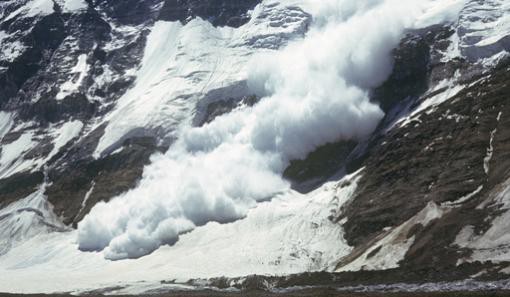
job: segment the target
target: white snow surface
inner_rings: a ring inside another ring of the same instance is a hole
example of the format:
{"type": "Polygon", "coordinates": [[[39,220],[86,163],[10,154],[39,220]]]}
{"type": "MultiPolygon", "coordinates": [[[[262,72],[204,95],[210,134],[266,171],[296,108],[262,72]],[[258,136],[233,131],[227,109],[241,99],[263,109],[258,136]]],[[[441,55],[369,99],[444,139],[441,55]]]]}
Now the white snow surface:
{"type": "MultiPolygon", "coordinates": [[[[198,100],[209,91],[229,86],[247,79],[248,60],[257,52],[252,47],[263,48],[265,43],[276,47],[292,38],[303,33],[305,25],[309,20],[304,13],[297,12],[291,18],[277,14],[290,11],[284,5],[276,3],[272,5],[260,5],[255,9],[252,21],[238,29],[213,27],[209,22],[197,18],[183,27],[180,23],[158,22],[154,25],[148,38],[144,56],[140,68],[137,72],[135,86],[119,99],[115,110],[104,119],[108,124],[105,133],[97,147],[95,155],[99,156],[124,137],[140,130],[150,131],[162,130],[165,138],[170,138],[180,124],[190,116],[198,100]]],[[[234,97],[248,95],[247,90],[234,90],[229,91],[229,96],[234,97]]]]}
{"type": "Polygon", "coordinates": [[[5,22],[20,16],[31,18],[39,16],[39,17],[43,16],[48,15],[54,12],[54,2],[51,0],[31,0],[24,5],[19,8],[5,17],[3,21],[5,22]]]}
{"type": "Polygon", "coordinates": [[[510,50],[510,2],[503,0],[469,0],[461,11],[457,30],[460,37],[460,49],[463,55],[472,61],[476,61],[493,56],[501,52],[510,50]]]}
{"type": "MultiPolygon", "coordinates": [[[[0,15],[6,17],[2,20],[5,22],[21,16],[26,18],[41,17],[54,13],[54,4],[55,4],[53,0],[30,0],[18,9],[12,12],[8,15],[4,15],[3,12],[0,15]]],[[[55,2],[62,8],[63,13],[70,13],[86,9],[88,6],[85,0],[57,0],[55,2]]]]}
{"type": "Polygon", "coordinates": [[[89,7],[88,6],[87,2],[84,0],[57,0],[56,2],[58,3],[64,13],[71,13],[76,12],[81,10],[85,10],[89,7]]]}
{"type": "Polygon", "coordinates": [[[61,127],[57,129],[52,133],[54,137],[53,142],[53,148],[49,155],[46,158],[46,160],[49,160],[59,152],[59,150],[73,139],[78,137],[83,128],[84,124],[78,120],[68,122],[64,123],[61,127]]]}
{"type": "Polygon", "coordinates": [[[81,292],[105,287],[129,285],[133,287],[126,292],[135,292],[148,283],[158,283],[163,280],[185,281],[191,278],[205,278],[225,276],[242,276],[255,273],[277,275],[296,273],[304,271],[331,270],[339,258],[349,253],[351,249],[345,242],[341,226],[329,220],[329,216],[351,198],[355,190],[360,173],[345,177],[341,182],[332,182],[305,196],[291,190],[281,194],[249,211],[245,219],[227,224],[211,222],[188,233],[181,236],[179,241],[173,246],[164,246],[148,256],[136,260],[110,261],[104,259],[104,252],[83,253],[77,249],[76,231],[61,233],[46,233],[32,234],[29,239],[0,258],[0,291],[29,293],[42,292],[81,292]]]}
{"type": "Polygon", "coordinates": [[[90,68],[87,62],[87,54],[82,54],[78,56],[75,66],[71,69],[70,74],[72,75],[71,79],[63,84],[60,88],[60,90],[56,97],[57,100],[61,100],[65,98],[65,97],[78,91],[79,87],[81,86],[83,81],[86,77],[90,68]]]}
{"type": "MultiPolygon", "coordinates": [[[[36,134],[34,130],[29,130],[23,131],[20,137],[10,143],[2,145],[0,153],[0,178],[6,178],[14,174],[26,171],[35,171],[41,169],[53,157],[59,152],[61,148],[74,138],[78,137],[83,127],[83,123],[77,120],[50,127],[47,132],[47,136],[51,136],[53,147],[50,153],[44,157],[39,157],[35,156],[31,158],[26,157],[27,153],[38,145],[44,138],[36,134]]],[[[12,115],[5,113],[0,113],[0,141],[12,126],[12,115]]]]}
{"type": "Polygon", "coordinates": [[[26,47],[18,40],[14,40],[10,41],[9,39],[11,36],[7,33],[4,31],[0,31],[0,60],[4,60],[8,62],[12,62],[14,60],[20,55],[22,54],[26,47]]]}
{"type": "Polygon", "coordinates": [[[47,202],[44,195],[45,185],[43,184],[36,191],[25,198],[15,202],[0,210],[0,256],[9,252],[9,250],[36,236],[60,230],[64,230],[65,228],[58,218],[53,213],[51,205],[47,202]]]}
{"type": "Polygon", "coordinates": [[[2,140],[4,136],[8,133],[12,126],[13,125],[12,114],[7,112],[0,111],[0,141],[2,140]]]}
{"type": "Polygon", "coordinates": [[[37,142],[33,140],[34,132],[32,131],[25,131],[19,138],[12,142],[4,145],[2,145],[0,156],[0,178],[5,178],[10,176],[15,173],[30,169],[34,166],[34,162],[31,160],[24,160],[23,157],[24,154],[36,146],[37,142]]]}
{"type": "Polygon", "coordinates": [[[435,1],[427,3],[429,6],[425,13],[417,20],[415,26],[423,28],[431,25],[445,23],[455,23],[458,21],[459,15],[461,11],[469,0],[443,0],[441,1],[435,1]]]}

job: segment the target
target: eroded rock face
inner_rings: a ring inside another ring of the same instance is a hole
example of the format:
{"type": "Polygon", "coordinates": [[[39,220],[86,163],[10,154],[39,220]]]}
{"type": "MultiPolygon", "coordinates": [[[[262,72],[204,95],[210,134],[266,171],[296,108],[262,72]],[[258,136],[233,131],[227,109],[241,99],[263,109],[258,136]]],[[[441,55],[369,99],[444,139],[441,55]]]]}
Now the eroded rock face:
{"type": "Polygon", "coordinates": [[[154,139],[139,146],[131,145],[119,155],[126,156],[126,160],[115,162],[115,157],[96,160],[91,156],[102,133],[101,127],[85,133],[83,128],[93,122],[113,108],[112,104],[132,85],[133,77],[127,72],[138,64],[143,52],[147,26],[156,21],[158,1],[84,1],[72,11],[61,2],[42,3],[32,12],[30,2],[9,1],[2,5],[2,15],[0,19],[0,29],[2,53],[0,57],[0,108],[5,111],[6,129],[0,136],[4,148],[21,138],[27,141],[19,143],[20,157],[11,164],[2,164],[0,204],[4,205],[26,196],[44,182],[52,184],[45,191],[49,200],[56,205],[56,214],[64,216],[66,224],[71,224],[78,215],[83,216],[92,205],[82,207],[83,199],[92,182],[100,175],[121,180],[117,187],[105,187],[98,178],[96,191],[90,201],[105,200],[135,185],[149,156],[155,150],[154,139]],[[72,133],[64,137],[60,147],[54,147],[61,133],[72,133]],[[65,123],[80,123],[70,130],[64,129],[65,123]],[[31,170],[16,169],[27,165],[31,170]],[[139,31],[128,31],[138,25],[139,31]],[[12,14],[25,7],[19,14],[12,14]]]}
{"type": "MultiPolygon", "coordinates": [[[[458,30],[450,26],[435,26],[409,33],[394,52],[395,63],[393,72],[386,82],[372,93],[372,100],[379,102],[386,114],[378,129],[370,139],[363,143],[347,145],[340,143],[326,145],[312,153],[304,160],[294,161],[284,174],[293,182],[294,189],[303,190],[306,180],[320,180],[342,171],[353,172],[363,168],[363,173],[354,198],[338,212],[340,216],[332,217],[344,226],[346,240],[355,248],[352,254],[340,261],[339,268],[361,258],[371,267],[384,268],[383,262],[373,264],[383,251],[384,241],[396,228],[412,221],[431,205],[441,214],[425,224],[418,223],[400,235],[402,242],[410,243],[399,261],[400,266],[389,278],[402,279],[404,274],[414,271],[417,278],[424,277],[440,280],[427,274],[426,269],[437,269],[439,275],[446,276],[448,271],[454,269],[458,273],[447,277],[462,278],[485,269],[495,272],[491,263],[456,266],[472,258],[468,243],[460,247],[456,240],[466,225],[473,226],[473,234],[483,234],[489,230],[492,221],[506,211],[506,206],[491,203],[496,193],[502,192],[510,175],[508,159],[508,128],[504,115],[510,112],[506,98],[510,92],[508,85],[509,59],[502,59],[497,66],[489,70],[460,56],[452,59],[444,59],[458,30]]],[[[506,253],[504,246],[491,247],[491,253],[506,253]]]]}
{"type": "MultiPolygon", "coordinates": [[[[400,112],[389,112],[381,125],[380,130],[369,142],[366,154],[347,166],[353,169],[365,167],[355,198],[342,210],[343,216],[336,218],[343,223],[348,242],[355,247],[356,257],[366,257],[366,264],[380,252],[388,232],[410,220],[432,203],[444,213],[425,226],[418,224],[405,235],[412,243],[400,263],[401,269],[408,271],[429,267],[437,270],[440,275],[451,269],[458,270],[459,278],[477,270],[483,270],[481,266],[455,267],[470,257],[472,250],[459,246],[456,239],[466,225],[474,227],[474,234],[484,234],[504,209],[490,203],[496,193],[501,192],[510,175],[508,159],[508,122],[504,115],[510,112],[507,98],[509,93],[508,80],[509,60],[503,60],[492,71],[480,71],[479,66],[460,59],[444,62],[433,59],[434,47],[423,51],[425,59],[407,59],[415,55],[417,51],[407,51],[408,41],[404,41],[396,53],[395,71],[390,78],[375,94],[384,100],[385,95],[391,94],[390,98],[402,98],[387,106],[395,108],[400,112]],[[418,68],[428,69],[420,83],[428,88],[417,87],[416,81],[399,75],[399,64],[403,60],[413,69],[409,61],[429,61],[418,68]],[[452,93],[453,83],[437,88],[432,87],[438,82],[452,79],[462,86],[452,93]],[[400,90],[405,92],[400,96],[394,91],[386,92],[388,86],[397,85],[400,77],[404,78],[400,90]],[[410,110],[417,109],[422,112],[407,114],[403,106],[411,106],[410,110]],[[441,101],[443,94],[449,94],[449,100],[441,101]],[[432,92],[419,93],[423,90],[432,88],[432,92]],[[436,104],[427,105],[427,100],[436,104]]],[[[417,36],[407,38],[412,46],[423,44],[431,36],[427,33],[424,40],[417,36]]]]}
{"type": "Polygon", "coordinates": [[[250,18],[248,12],[256,6],[262,0],[213,0],[209,1],[193,0],[166,0],[161,11],[160,19],[168,21],[178,21],[185,23],[194,18],[199,17],[210,22],[215,26],[221,26],[238,27],[248,22],[250,18]]]}
{"type": "Polygon", "coordinates": [[[62,166],[58,166],[49,173],[49,178],[54,181],[48,188],[46,193],[50,202],[54,205],[56,213],[60,214],[63,218],[64,223],[74,226],[86,215],[95,204],[101,201],[108,201],[112,198],[132,188],[142,175],[144,166],[149,163],[149,157],[158,150],[154,138],[134,138],[125,141],[120,151],[96,160],[91,158],[86,158],[74,160],[66,160],[62,166]]]}
{"type": "MultiPolygon", "coordinates": [[[[66,224],[71,224],[82,218],[97,201],[107,200],[134,186],[142,174],[143,166],[148,163],[149,156],[155,151],[155,140],[126,139],[121,153],[97,160],[91,156],[103,131],[100,126],[80,140],[79,135],[53,153],[53,141],[59,134],[51,134],[52,127],[60,127],[62,122],[80,121],[84,126],[111,110],[113,102],[123,94],[133,82],[133,77],[126,72],[138,64],[143,52],[147,26],[154,22],[159,13],[156,9],[161,1],[86,1],[77,11],[69,11],[59,2],[34,15],[10,15],[18,9],[31,4],[18,1],[9,1],[2,5],[0,24],[3,51],[0,55],[0,109],[9,112],[12,130],[26,121],[32,123],[13,132],[0,134],[4,147],[26,134],[39,143],[20,157],[27,162],[46,159],[45,169],[49,186],[46,191],[48,198],[55,206],[56,213],[62,216],[66,224]],[[88,204],[83,201],[92,184],[96,185],[88,204]],[[136,25],[142,30],[128,31],[136,25]],[[110,180],[119,180],[112,188],[110,180]]],[[[26,171],[9,176],[5,174],[0,180],[0,205],[4,206],[33,192],[44,180],[43,168],[34,172],[26,171]]],[[[10,164],[1,164],[4,168],[10,164]]]]}

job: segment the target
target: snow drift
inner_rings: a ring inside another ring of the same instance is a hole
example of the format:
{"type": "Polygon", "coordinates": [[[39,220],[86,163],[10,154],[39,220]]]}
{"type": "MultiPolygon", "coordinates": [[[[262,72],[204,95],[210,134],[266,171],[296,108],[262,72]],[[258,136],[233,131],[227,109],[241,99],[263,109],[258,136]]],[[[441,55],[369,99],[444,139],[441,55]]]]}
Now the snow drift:
{"type": "Polygon", "coordinates": [[[269,199],[289,188],[288,183],[280,177],[290,160],[303,158],[320,145],[340,140],[359,140],[370,135],[384,114],[379,107],[369,100],[369,91],[384,81],[391,71],[391,51],[397,44],[406,28],[412,27],[423,12],[428,1],[368,0],[364,1],[328,0],[301,3],[315,18],[304,40],[293,42],[281,51],[264,52],[254,58],[249,67],[248,85],[253,93],[262,98],[254,107],[245,106],[220,117],[202,127],[181,126],[177,140],[167,153],[154,156],[151,165],[145,168],[144,175],[138,187],[105,203],[98,203],[78,227],[79,249],[86,251],[105,250],[105,257],[112,260],[144,256],[162,245],[175,243],[181,234],[212,221],[227,223],[244,217],[258,202],[269,199]]]}

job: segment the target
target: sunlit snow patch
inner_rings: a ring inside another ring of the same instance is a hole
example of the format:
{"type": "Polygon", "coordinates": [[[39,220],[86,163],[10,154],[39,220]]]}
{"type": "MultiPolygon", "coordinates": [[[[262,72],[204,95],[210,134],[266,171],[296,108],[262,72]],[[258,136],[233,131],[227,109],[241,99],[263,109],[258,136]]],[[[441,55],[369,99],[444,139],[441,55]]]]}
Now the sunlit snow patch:
{"type": "Polygon", "coordinates": [[[60,92],[56,96],[56,100],[61,100],[65,98],[65,97],[78,91],[79,88],[88,74],[90,67],[87,62],[87,54],[82,54],[78,57],[76,65],[72,68],[70,72],[72,75],[72,79],[64,83],[60,88],[60,92]]]}
{"type": "Polygon", "coordinates": [[[88,5],[86,1],[84,0],[57,0],[56,3],[58,3],[62,9],[63,13],[70,13],[78,11],[87,9],[88,5]]]}
{"type": "Polygon", "coordinates": [[[20,16],[32,18],[32,17],[49,15],[54,12],[54,2],[51,0],[32,0],[29,1],[18,9],[11,13],[3,19],[4,23],[17,17],[20,16]]]}

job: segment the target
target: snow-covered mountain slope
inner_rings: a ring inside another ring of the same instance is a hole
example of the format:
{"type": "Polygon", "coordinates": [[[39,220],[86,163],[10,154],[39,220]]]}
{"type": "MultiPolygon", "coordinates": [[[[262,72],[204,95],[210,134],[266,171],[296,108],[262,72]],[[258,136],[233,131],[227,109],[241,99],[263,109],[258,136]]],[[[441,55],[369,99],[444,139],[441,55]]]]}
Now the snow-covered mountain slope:
{"type": "Polygon", "coordinates": [[[215,1],[135,0],[123,1],[33,0],[0,2],[0,291],[19,292],[84,291],[114,286],[131,286],[139,281],[151,288],[164,281],[256,274],[277,275],[317,271],[346,273],[383,270],[397,283],[432,267],[440,272],[435,281],[455,270],[457,279],[476,275],[493,279],[510,268],[506,229],[508,168],[507,105],[510,8],[505,1],[445,0],[409,1],[285,0],[215,1]]]}

